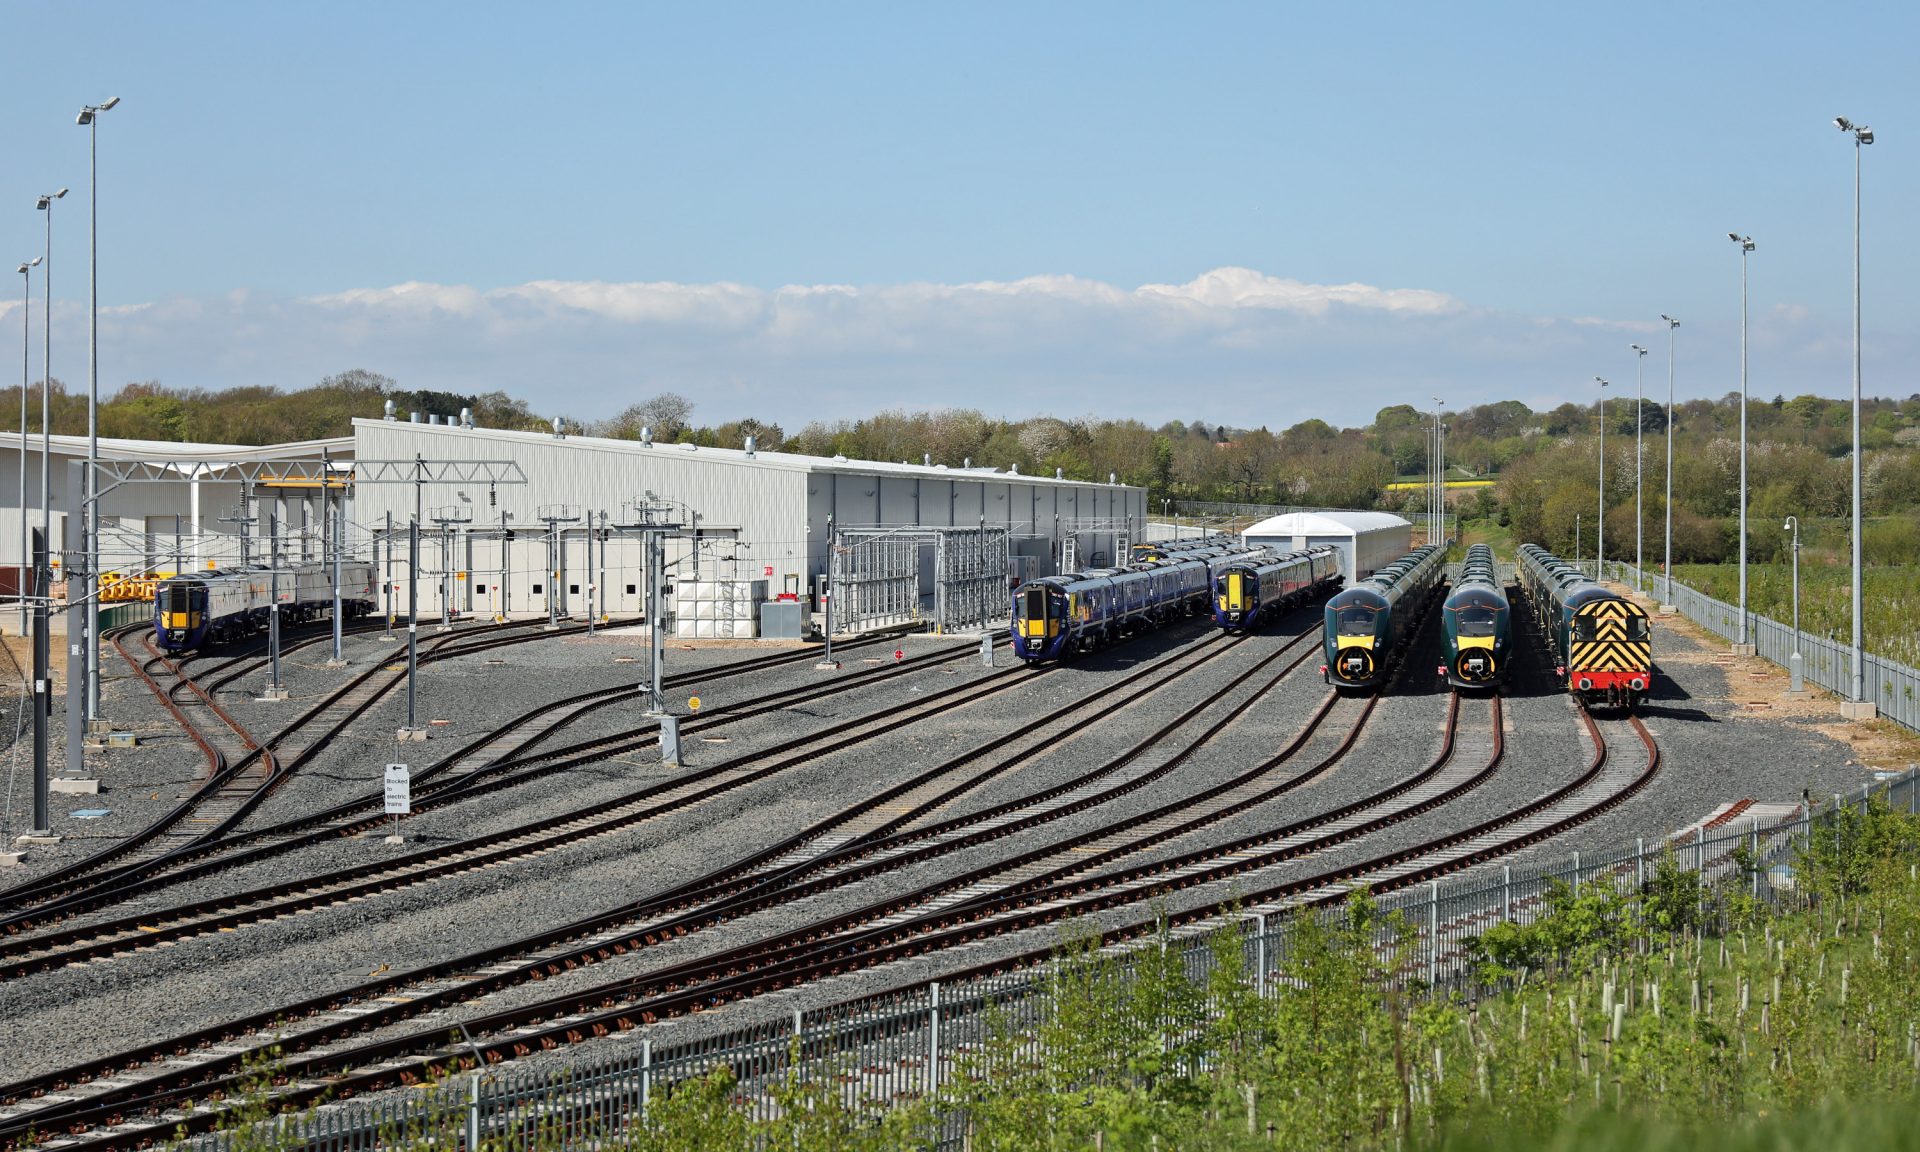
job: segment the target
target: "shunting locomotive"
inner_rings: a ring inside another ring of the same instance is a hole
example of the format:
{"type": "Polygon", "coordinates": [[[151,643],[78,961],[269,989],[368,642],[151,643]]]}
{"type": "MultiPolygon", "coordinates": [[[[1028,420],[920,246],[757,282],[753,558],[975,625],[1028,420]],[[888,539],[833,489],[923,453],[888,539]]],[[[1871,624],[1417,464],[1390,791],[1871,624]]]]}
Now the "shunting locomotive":
{"type": "Polygon", "coordinates": [[[1644,697],[1652,684],[1649,620],[1643,607],[1587,578],[1571,565],[1534,544],[1519,548],[1520,581],[1555,656],[1555,676],[1564,678],[1569,692],[1591,706],[1605,705],[1630,709],[1644,697]]]}
{"type": "Polygon", "coordinates": [[[1325,661],[1322,672],[1329,683],[1346,688],[1372,688],[1384,683],[1395,648],[1406,641],[1440,580],[1444,550],[1434,544],[1415,550],[1330,599],[1325,607],[1323,641],[1325,661]]]}
{"type": "Polygon", "coordinates": [[[1497,688],[1505,678],[1511,639],[1510,604],[1499,582],[1492,549],[1481,543],[1468,548],[1458,581],[1443,603],[1442,617],[1444,662],[1439,671],[1453,688],[1497,688]]]}
{"type": "Polygon", "coordinates": [[[1324,546],[1274,556],[1265,554],[1233,559],[1215,567],[1213,575],[1213,613],[1215,622],[1228,631],[1247,631],[1341,583],[1338,552],[1324,546]]]}

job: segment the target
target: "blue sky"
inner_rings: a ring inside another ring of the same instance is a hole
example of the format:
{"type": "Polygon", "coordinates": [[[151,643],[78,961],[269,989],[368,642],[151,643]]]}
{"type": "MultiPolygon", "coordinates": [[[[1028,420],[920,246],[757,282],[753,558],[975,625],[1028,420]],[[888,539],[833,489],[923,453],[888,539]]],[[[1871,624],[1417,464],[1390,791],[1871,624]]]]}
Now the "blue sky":
{"type": "MultiPolygon", "coordinates": [[[[1595,373],[1631,382],[1634,339],[1664,351],[1659,312],[1681,316],[1681,394],[1719,394],[1736,384],[1739,260],[1726,230],[1753,233],[1754,391],[1846,391],[1852,166],[1834,114],[1872,123],[1882,140],[1868,151],[1867,342],[1870,392],[1920,392],[1914,205],[1920,203],[1913,8],[1893,5],[853,5],[13,4],[0,9],[10,73],[0,116],[0,246],[10,260],[41,248],[37,192],[72,185],[55,221],[56,376],[83,378],[86,133],[72,122],[81,102],[125,98],[102,122],[102,383],[299,385],[350,366],[385,371],[409,385],[514,392],[589,419],[668,386],[695,395],[703,419],[753,414],[793,424],[894,406],[979,405],[996,414],[1179,416],[1282,426],[1309,415],[1355,424],[1389,402],[1590,399],[1595,373]]],[[[14,347],[19,313],[9,303],[0,330],[14,347]]]]}

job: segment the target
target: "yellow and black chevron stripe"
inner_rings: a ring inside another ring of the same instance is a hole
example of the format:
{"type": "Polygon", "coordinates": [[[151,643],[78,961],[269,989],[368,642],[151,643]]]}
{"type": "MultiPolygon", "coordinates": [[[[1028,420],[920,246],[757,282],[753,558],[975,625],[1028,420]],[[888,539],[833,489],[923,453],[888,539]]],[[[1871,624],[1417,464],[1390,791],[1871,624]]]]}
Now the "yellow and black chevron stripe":
{"type": "MultiPolygon", "coordinates": [[[[1645,620],[1644,610],[1627,600],[1603,600],[1580,607],[1575,618],[1593,621],[1594,640],[1570,642],[1569,667],[1590,671],[1640,671],[1650,668],[1650,640],[1628,640],[1628,620],[1635,618],[1645,620]]],[[[1639,631],[1643,637],[1647,634],[1643,624],[1639,631]]]]}

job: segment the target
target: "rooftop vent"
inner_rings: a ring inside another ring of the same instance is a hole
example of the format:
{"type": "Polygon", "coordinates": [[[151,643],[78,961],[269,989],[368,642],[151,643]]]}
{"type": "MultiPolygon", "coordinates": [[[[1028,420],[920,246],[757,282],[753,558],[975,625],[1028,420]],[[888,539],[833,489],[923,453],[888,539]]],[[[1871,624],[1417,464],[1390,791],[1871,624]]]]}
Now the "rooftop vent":
{"type": "Polygon", "coordinates": [[[930,453],[923,453],[923,466],[931,466],[932,462],[930,453]]]}
{"type": "Polygon", "coordinates": [[[747,435],[744,441],[744,454],[746,458],[751,459],[756,457],[756,437],[752,435],[747,435]]]}
{"type": "Polygon", "coordinates": [[[653,436],[650,426],[642,426],[640,433],[640,440],[642,445],[649,448],[653,446],[653,436]]]}
{"type": "Polygon", "coordinates": [[[970,469],[972,466],[970,457],[965,457],[963,460],[963,469],[970,469]]]}
{"type": "Polygon", "coordinates": [[[836,462],[846,462],[848,458],[843,454],[836,454],[832,459],[836,462]]]}
{"type": "Polygon", "coordinates": [[[1009,466],[1009,473],[1012,475],[1019,475],[1018,465],[1015,463],[1009,466]]]}
{"type": "Polygon", "coordinates": [[[1063,468],[1057,466],[1055,476],[1056,480],[1064,479],[1063,468]]]}
{"type": "Polygon", "coordinates": [[[698,445],[691,443],[683,443],[677,446],[683,451],[690,452],[694,452],[698,450],[698,445]]]}
{"type": "Polygon", "coordinates": [[[1117,485],[1117,473],[1110,472],[1109,481],[1110,485],[1117,485]]]}
{"type": "Polygon", "coordinates": [[[394,421],[396,417],[396,407],[393,400],[389,399],[384,402],[383,409],[383,419],[387,421],[394,421]]]}
{"type": "Polygon", "coordinates": [[[557,416],[552,419],[553,437],[557,439],[566,437],[566,423],[563,416],[557,416]]]}
{"type": "Polygon", "coordinates": [[[470,430],[474,427],[474,423],[471,409],[462,407],[459,416],[459,423],[461,427],[470,430]]]}
{"type": "Polygon", "coordinates": [[[410,423],[416,424],[420,423],[420,413],[417,411],[410,411],[410,423]]]}

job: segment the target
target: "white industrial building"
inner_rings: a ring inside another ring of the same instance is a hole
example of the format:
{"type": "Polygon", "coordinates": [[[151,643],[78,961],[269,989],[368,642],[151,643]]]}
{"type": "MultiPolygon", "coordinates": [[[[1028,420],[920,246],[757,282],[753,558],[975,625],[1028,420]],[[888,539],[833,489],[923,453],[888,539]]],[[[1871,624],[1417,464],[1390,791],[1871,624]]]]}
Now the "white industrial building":
{"type": "Polygon", "coordinates": [[[1342,570],[1348,587],[1406,555],[1411,550],[1412,522],[1391,513],[1367,511],[1293,512],[1272,517],[1250,526],[1241,536],[1248,547],[1266,547],[1277,552],[1325,545],[1332,547],[1341,555],[1342,570]]]}
{"type": "MultiPolygon", "coordinates": [[[[102,565],[104,570],[172,573],[175,569],[198,570],[239,560],[243,534],[258,540],[266,535],[269,512],[280,515],[289,556],[314,555],[320,551],[322,527],[316,492],[281,490],[251,508],[254,523],[241,519],[242,483],[218,478],[228,466],[352,459],[351,437],[264,446],[254,446],[100,438],[97,455],[111,469],[139,472],[141,478],[123,483],[103,481],[100,507],[102,565]]],[[[0,433],[0,557],[0,595],[11,595],[27,558],[22,541],[22,519],[29,530],[42,527],[42,437],[30,433],[24,440],[25,485],[22,489],[20,470],[23,441],[18,432],[0,433]]],[[[78,504],[71,466],[88,458],[88,440],[81,436],[51,435],[47,457],[52,498],[50,540],[57,580],[65,547],[68,510],[78,504]]]]}
{"type": "MultiPolygon", "coordinates": [[[[355,486],[350,516],[360,531],[384,535],[389,516],[400,537],[393,551],[404,561],[406,526],[418,506],[422,520],[422,612],[438,614],[445,587],[456,610],[478,614],[583,613],[593,585],[596,613],[633,616],[645,608],[646,581],[638,524],[642,503],[686,525],[665,558],[679,598],[715,603],[697,611],[722,623],[732,611],[720,605],[787,595],[818,612],[821,581],[830,569],[829,526],[836,532],[844,589],[835,626],[925,617],[937,611],[963,568],[972,575],[972,592],[1004,618],[1009,578],[1113,563],[1139,535],[1147,509],[1144,489],[948,464],[878,462],[384,419],[354,421],[354,455],[360,461],[496,461],[516,464],[526,483],[355,486]]],[[[745,634],[718,627],[700,635],[745,634]]]]}

